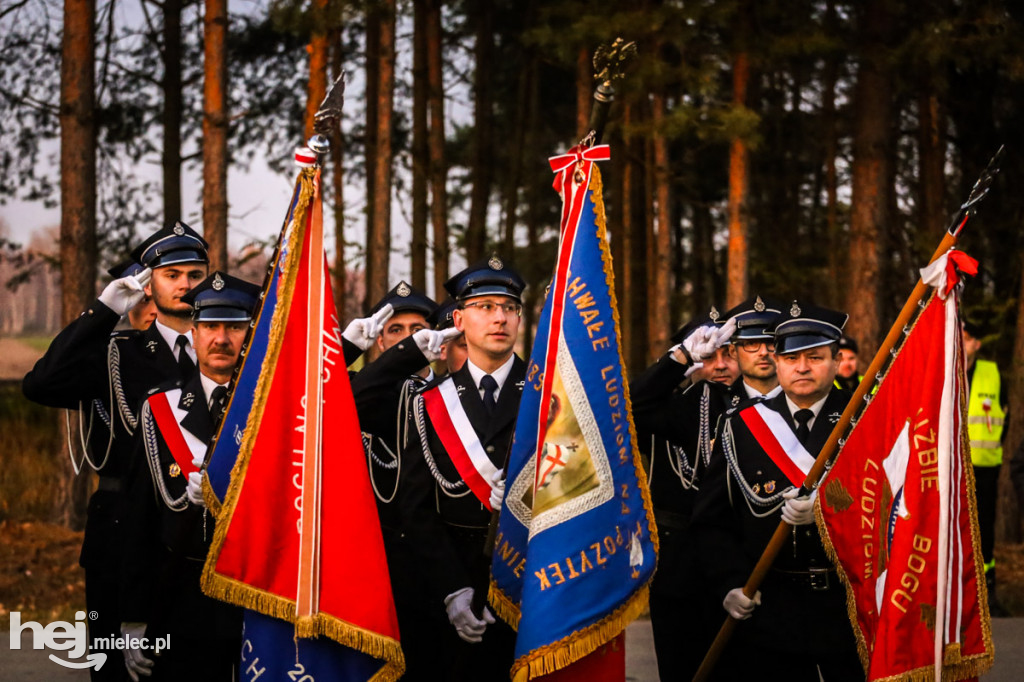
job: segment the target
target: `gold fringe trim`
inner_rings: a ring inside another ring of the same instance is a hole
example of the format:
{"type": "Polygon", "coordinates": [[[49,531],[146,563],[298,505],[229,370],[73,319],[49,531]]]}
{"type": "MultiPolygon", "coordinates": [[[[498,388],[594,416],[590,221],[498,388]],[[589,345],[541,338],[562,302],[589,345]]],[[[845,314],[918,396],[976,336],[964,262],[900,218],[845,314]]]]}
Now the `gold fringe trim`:
{"type": "Polygon", "coordinates": [[[488,601],[497,616],[507,623],[512,629],[518,631],[521,614],[519,606],[503,591],[500,588],[492,577],[490,580],[490,585],[488,593],[488,601]]]}
{"type": "MultiPolygon", "coordinates": [[[[626,414],[628,419],[634,469],[642,497],[648,524],[648,530],[655,552],[655,566],[659,550],[659,541],[647,477],[637,444],[637,435],[632,414],[631,397],[625,362],[622,353],[620,318],[615,290],[611,254],[607,236],[607,222],[603,198],[603,184],[598,166],[594,162],[588,189],[592,194],[595,212],[595,220],[612,314],[614,331],[617,338],[619,361],[622,372],[626,414]]],[[[653,572],[647,583],[653,578],[653,572]]]]}
{"type": "MultiPolygon", "coordinates": [[[[952,643],[944,647],[943,680],[961,680],[979,676],[989,671],[994,663],[994,651],[981,552],[977,536],[978,528],[974,478],[970,458],[970,449],[965,430],[961,428],[962,467],[966,474],[968,507],[971,519],[971,531],[981,623],[985,652],[962,658],[960,643],[952,643]]],[[[845,590],[847,613],[856,639],[858,652],[865,674],[870,661],[868,647],[857,616],[857,606],[850,579],[838,557],[825,524],[820,501],[814,505],[815,519],[826,555],[834,566],[845,590]]],[[[926,682],[934,680],[934,664],[913,669],[896,675],[877,679],[872,682],[926,682]]],[[[928,298],[926,305],[918,309],[910,326],[910,332],[904,337],[908,339],[920,318],[921,313],[930,305],[934,296],[934,291],[928,298]]],[[[961,390],[960,404],[961,424],[966,424],[966,401],[964,382],[960,382],[961,390]]],[[[902,344],[885,370],[884,381],[903,349],[902,344]]]]}
{"type": "MultiPolygon", "coordinates": [[[[299,197],[293,212],[282,277],[278,281],[279,300],[272,319],[267,351],[254,394],[253,408],[249,413],[237,460],[233,466],[227,492],[217,515],[218,519],[201,578],[202,591],[208,596],[295,624],[297,635],[308,637],[322,635],[383,661],[381,669],[371,678],[372,682],[395,682],[405,671],[404,655],[397,640],[379,635],[321,612],[297,624],[296,602],[217,573],[216,563],[225,540],[242,488],[258,430],[277,366],[295,288],[306,230],[307,215],[315,192],[316,168],[301,170],[298,179],[299,197]]],[[[204,500],[206,496],[208,481],[204,486],[204,500]]],[[[260,316],[265,313],[261,305],[260,316]]]]}
{"type": "Polygon", "coordinates": [[[648,605],[648,586],[644,585],[636,591],[617,609],[602,620],[553,643],[540,648],[516,660],[511,671],[512,679],[517,682],[529,680],[556,672],[580,660],[618,636],[628,625],[645,611],[648,605]]]}
{"type": "Polygon", "coordinates": [[[222,508],[222,502],[217,498],[216,494],[213,490],[207,474],[202,477],[201,492],[202,496],[207,509],[215,519],[219,516],[222,508]]]}

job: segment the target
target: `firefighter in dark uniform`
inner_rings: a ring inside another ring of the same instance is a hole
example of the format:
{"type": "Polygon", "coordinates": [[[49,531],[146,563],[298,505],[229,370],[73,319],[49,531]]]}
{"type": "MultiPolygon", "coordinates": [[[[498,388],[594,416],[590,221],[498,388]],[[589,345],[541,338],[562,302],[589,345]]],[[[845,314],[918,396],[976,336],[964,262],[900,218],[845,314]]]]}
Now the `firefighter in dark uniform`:
{"type": "Polygon", "coordinates": [[[672,337],[682,350],[674,349],[631,384],[634,419],[642,443],[651,443],[649,481],[659,533],[659,567],[651,586],[650,609],[660,679],[690,679],[696,671],[721,621],[719,605],[706,588],[706,581],[697,562],[687,531],[702,473],[711,455],[711,438],[720,416],[731,406],[763,392],[777,392],[773,364],[767,369],[762,366],[773,336],[765,329],[775,322],[780,313],[778,307],[765,304],[760,297],[752,298],[720,316],[714,308],[706,319],[689,324],[672,337]],[[717,328],[716,339],[713,357],[728,352],[737,363],[742,376],[730,385],[710,380],[699,381],[683,391],[673,390],[687,373],[693,374],[686,347],[695,348],[701,336],[696,331],[702,327],[705,335],[712,327],[717,328]],[[729,329],[721,329],[730,320],[729,329]]]}
{"type": "Polygon", "coordinates": [[[125,530],[126,549],[122,567],[122,633],[133,638],[149,637],[150,648],[158,637],[169,637],[169,646],[158,655],[152,650],[125,648],[125,663],[131,675],[151,675],[151,680],[236,680],[241,642],[241,609],[203,595],[199,581],[215,524],[200,503],[199,470],[227,400],[227,385],[232,377],[261,288],[217,271],[183,298],[194,310],[193,342],[197,351],[198,371],[185,381],[176,381],[155,391],[146,400],[140,413],[140,429],[128,485],[125,530]]]}
{"type": "Polygon", "coordinates": [[[513,353],[521,315],[522,278],[494,256],[486,262],[468,267],[444,285],[458,304],[453,314],[454,327],[465,334],[469,358],[459,370],[428,385],[413,403],[413,427],[402,476],[402,511],[406,514],[405,529],[428,584],[423,598],[429,607],[446,613],[451,626],[445,629],[445,648],[434,657],[443,670],[435,675],[440,680],[506,680],[513,662],[515,634],[507,624],[495,620],[488,607],[478,616],[471,607],[475,589],[487,589],[490,558],[482,555],[493,505],[499,504],[503,490],[500,476],[511,445],[525,374],[525,363],[513,353]],[[463,476],[467,474],[478,483],[471,487],[463,476]]]}
{"type": "MultiPolygon", "coordinates": [[[[195,370],[190,354],[190,331],[185,331],[186,349],[174,345],[180,329],[190,329],[187,306],[179,298],[206,276],[207,248],[205,241],[186,225],[179,223],[154,233],[132,252],[132,260],[137,264],[112,281],[82,315],[60,332],[23,382],[23,392],[28,399],[47,406],[74,409],[87,405],[94,417],[89,438],[90,461],[99,475],[97,490],[90,499],[80,562],[86,573],[86,608],[99,616],[89,622],[90,637],[116,637],[121,620],[118,610],[118,572],[121,559],[121,526],[124,480],[133,450],[132,441],[138,409],[148,390],[170,379],[184,378],[195,370]],[[157,318],[143,330],[123,323],[149,297],[157,307],[157,318]]],[[[126,680],[123,666],[109,665],[90,671],[94,680],[126,680]]]]}
{"type": "Polygon", "coordinates": [[[698,556],[726,613],[742,621],[733,642],[733,655],[725,654],[718,674],[784,680],[864,680],[846,608],[845,593],[820,541],[813,514],[814,494],[800,496],[802,479],[790,480],[777,463],[784,456],[806,474],[848,402],[849,394],[832,386],[838,365],[838,343],[847,315],[794,302],[775,327],[775,360],[782,393],[770,399],[743,402],[721,419],[710,464],[695,505],[691,528],[698,556]],[[741,589],[781,520],[793,525],[791,537],[753,599],[746,598],[741,589]],[[756,425],[762,441],[755,437],[751,425],[756,425]]]}
{"type": "Polygon", "coordinates": [[[381,354],[361,370],[351,375],[351,384],[362,432],[371,484],[375,494],[406,663],[405,680],[430,680],[439,634],[446,624],[441,613],[427,607],[421,599],[423,588],[421,573],[409,548],[402,529],[400,481],[402,451],[407,442],[409,407],[413,395],[435,377],[429,363],[440,358],[440,347],[447,336],[430,328],[438,305],[422,292],[402,280],[371,309],[371,317],[388,308],[390,313],[374,343],[381,354]]]}

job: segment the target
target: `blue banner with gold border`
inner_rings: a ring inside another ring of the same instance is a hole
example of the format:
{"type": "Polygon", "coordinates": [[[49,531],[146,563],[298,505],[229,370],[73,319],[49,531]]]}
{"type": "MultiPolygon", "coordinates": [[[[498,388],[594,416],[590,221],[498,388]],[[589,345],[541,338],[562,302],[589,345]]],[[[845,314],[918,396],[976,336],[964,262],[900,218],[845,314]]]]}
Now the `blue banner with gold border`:
{"type": "Polygon", "coordinates": [[[490,601],[498,614],[518,631],[512,679],[527,680],[563,669],[617,637],[646,607],[647,587],[656,565],[657,539],[647,484],[637,449],[621,352],[610,254],[607,242],[601,179],[594,160],[608,158],[607,146],[574,151],[551,160],[563,202],[560,243],[555,275],[545,301],[529,363],[511,455],[492,568],[490,601]]]}

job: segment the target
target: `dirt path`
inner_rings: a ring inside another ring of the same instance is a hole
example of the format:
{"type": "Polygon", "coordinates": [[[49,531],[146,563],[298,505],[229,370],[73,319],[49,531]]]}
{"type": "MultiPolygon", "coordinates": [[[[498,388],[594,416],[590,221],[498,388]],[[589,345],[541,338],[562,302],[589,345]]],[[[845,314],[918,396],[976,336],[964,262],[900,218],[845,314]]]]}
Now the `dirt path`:
{"type": "Polygon", "coordinates": [[[11,338],[0,338],[0,380],[20,380],[33,366],[38,359],[42,356],[43,352],[35,349],[17,339],[11,338]]]}

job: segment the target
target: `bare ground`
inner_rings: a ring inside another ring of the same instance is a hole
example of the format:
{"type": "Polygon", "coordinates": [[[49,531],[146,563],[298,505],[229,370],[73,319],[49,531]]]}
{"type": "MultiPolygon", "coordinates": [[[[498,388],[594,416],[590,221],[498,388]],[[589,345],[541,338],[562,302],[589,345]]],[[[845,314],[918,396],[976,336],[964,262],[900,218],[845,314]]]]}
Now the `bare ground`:
{"type": "Polygon", "coordinates": [[[0,338],[0,380],[20,380],[33,366],[38,359],[43,355],[43,351],[35,348],[18,339],[12,338],[0,338]]]}

